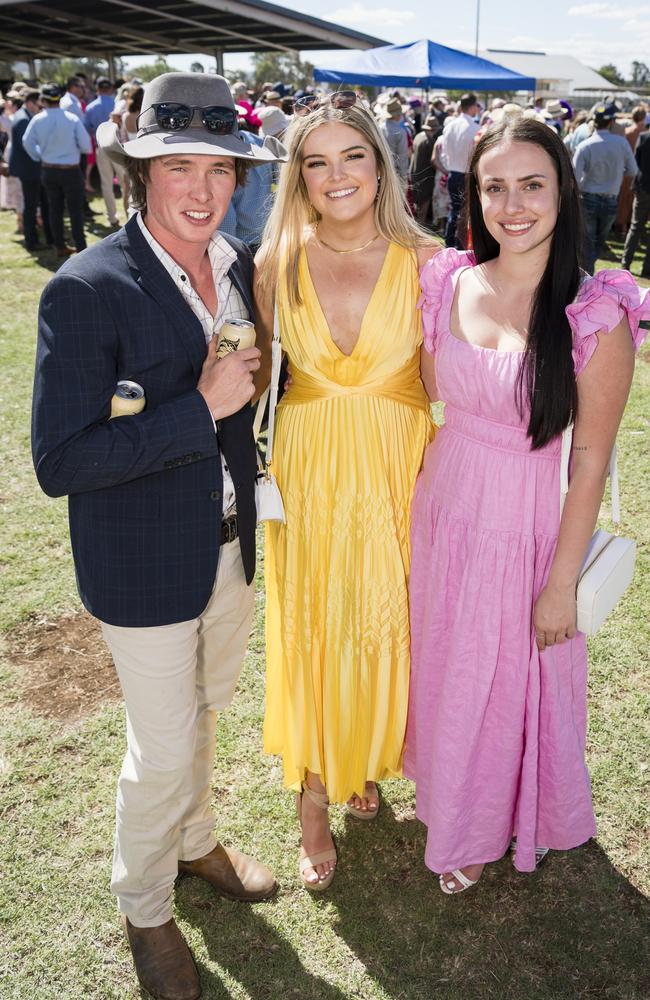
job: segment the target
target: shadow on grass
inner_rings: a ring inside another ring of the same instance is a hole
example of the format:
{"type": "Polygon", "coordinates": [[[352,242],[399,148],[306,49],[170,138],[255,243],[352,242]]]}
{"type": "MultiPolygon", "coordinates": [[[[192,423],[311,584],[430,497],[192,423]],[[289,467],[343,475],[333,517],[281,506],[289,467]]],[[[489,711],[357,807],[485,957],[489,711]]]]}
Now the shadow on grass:
{"type": "Polygon", "coordinates": [[[618,873],[595,841],[571,852],[553,852],[538,872],[526,876],[515,872],[509,857],[487,867],[477,887],[468,892],[449,898],[440,892],[437,879],[424,865],[425,828],[415,819],[398,822],[385,801],[376,823],[362,825],[348,818],[338,874],[330,898],[339,913],[335,929],[375,981],[395,1000],[488,1000],[579,1000],[596,997],[617,1000],[641,1000],[650,996],[650,957],[649,952],[650,902],[618,873]]]}
{"type": "Polygon", "coordinates": [[[55,273],[63,263],[65,258],[58,258],[54,246],[43,246],[37,251],[31,251],[27,250],[24,244],[23,237],[16,235],[12,241],[15,263],[25,264],[30,261],[36,266],[55,273]]]}
{"type": "MultiPolygon", "coordinates": [[[[256,1000],[348,1000],[348,995],[307,970],[288,938],[278,934],[264,915],[273,902],[253,905],[230,902],[216,897],[211,888],[196,879],[184,879],[176,893],[176,911],[183,919],[200,931],[211,962],[221,967],[256,1000]]],[[[231,1000],[233,994],[227,983],[199,962],[198,966],[205,1000],[231,1000]]]]}
{"type": "MultiPolygon", "coordinates": [[[[20,234],[14,234],[12,241],[16,262],[24,264],[30,261],[36,266],[54,273],[64,264],[68,257],[58,258],[54,246],[41,246],[38,251],[28,251],[24,244],[24,237],[20,234]]],[[[106,223],[99,222],[96,215],[93,219],[85,219],[84,228],[87,237],[93,236],[100,240],[116,232],[116,228],[106,223]]],[[[66,229],[65,240],[68,245],[73,245],[70,232],[66,229]]],[[[93,240],[89,240],[89,244],[92,244],[93,240]]]]}

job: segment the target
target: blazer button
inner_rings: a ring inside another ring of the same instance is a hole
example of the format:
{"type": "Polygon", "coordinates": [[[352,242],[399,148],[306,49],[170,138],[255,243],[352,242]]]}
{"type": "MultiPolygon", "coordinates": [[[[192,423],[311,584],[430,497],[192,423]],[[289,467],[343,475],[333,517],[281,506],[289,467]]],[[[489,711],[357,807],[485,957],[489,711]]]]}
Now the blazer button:
{"type": "Polygon", "coordinates": [[[217,501],[221,499],[221,493],[217,490],[212,490],[209,495],[211,500],[213,501],[217,501]]]}

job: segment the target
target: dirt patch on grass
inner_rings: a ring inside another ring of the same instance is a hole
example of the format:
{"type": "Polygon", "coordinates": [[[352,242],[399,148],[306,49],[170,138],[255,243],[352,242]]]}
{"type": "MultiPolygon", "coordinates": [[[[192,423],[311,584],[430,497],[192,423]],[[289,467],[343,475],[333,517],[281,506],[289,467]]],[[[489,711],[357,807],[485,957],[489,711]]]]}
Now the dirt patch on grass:
{"type": "Polygon", "coordinates": [[[20,699],[40,716],[70,722],[82,719],[92,714],[108,702],[120,701],[121,691],[111,657],[102,638],[98,622],[84,611],[67,613],[56,619],[39,617],[30,619],[13,630],[6,637],[8,659],[22,674],[19,684],[20,699]]]}

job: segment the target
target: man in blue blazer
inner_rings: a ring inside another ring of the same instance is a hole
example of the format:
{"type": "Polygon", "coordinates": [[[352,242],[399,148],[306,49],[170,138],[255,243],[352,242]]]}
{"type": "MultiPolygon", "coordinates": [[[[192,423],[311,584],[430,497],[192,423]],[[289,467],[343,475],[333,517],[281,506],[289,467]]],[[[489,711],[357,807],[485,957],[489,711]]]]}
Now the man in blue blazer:
{"type": "Polygon", "coordinates": [[[40,111],[40,93],[37,89],[25,92],[23,106],[13,117],[11,137],[11,150],[9,160],[9,173],[20,180],[23,193],[24,207],[23,218],[25,247],[29,251],[34,252],[41,248],[38,238],[37,223],[37,211],[40,205],[46,244],[52,244],[53,237],[49,222],[47,201],[41,177],[41,164],[30,157],[23,147],[23,137],[31,119],[40,111]]]}
{"type": "Polygon", "coordinates": [[[100,125],[98,142],[127,168],[140,209],[122,229],[65,264],[45,289],[41,303],[33,414],[33,452],[38,481],[49,496],[68,495],[71,538],[79,591],[86,608],[101,621],[103,634],[111,650],[125,697],[128,747],[118,786],[116,835],[112,881],[140,983],[160,1000],[190,1000],[201,993],[194,960],[172,916],[174,882],[179,874],[203,877],[228,899],[263,900],[277,889],[271,872],[255,860],[216,842],[210,808],[216,714],[233,696],[249,633],[254,597],[256,457],[252,433],[253,372],[260,367],[260,351],[255,347],[217,358],[218,331],[226,320],[252,318],[252,259],[244,244],[216,232],[237,184],[245,180],[246,167],[284,157],[280,145],[251,146],[237,134],[237,115],[226,80],[216,75],[172,73],[157,78],[146,87],[137,137],[121,146],[114,124],[100,125]],[[146,404],[141,413],[111,417],[111,398],[120,379],[140,385],[146,404]]]}

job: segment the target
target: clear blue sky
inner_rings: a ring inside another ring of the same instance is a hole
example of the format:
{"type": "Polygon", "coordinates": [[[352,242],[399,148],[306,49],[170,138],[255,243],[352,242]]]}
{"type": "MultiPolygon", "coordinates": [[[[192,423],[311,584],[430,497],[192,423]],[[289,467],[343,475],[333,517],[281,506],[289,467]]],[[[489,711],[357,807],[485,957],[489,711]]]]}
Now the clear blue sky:
{"type": "MultiPolygon", "coordinates": [[[[614,63],[627,77],[633,60],[650,63],[650,3],[633,4],[623,0],[593,3],[550,0],[534,4],[528,0],[480,0],[479,48],[519,49],[573,54],[587,65],[597,68],[606,63],[614,63]]],[[[291,0],[287,7],[396,43],[403,43],[426,37],[444,45],[474,51],[477,0],[454,0],[451,4],[427,0],[350,0],[345,5],[336,0],[291,0]]],[[[194,58],[213,68],[213,56],[196,54],[187,57],[174,55],[169,59],[180,69],[188,69],[194,58]]],[[[245,55],[226,56],[226,69],[246,68],[249,62],[245,55]]],[[[132,65],[150,60],[135,56],[126,63],[132,65]]],[[[315,61],[315,56],[307,54],[311,62],[315,61]]]]}

